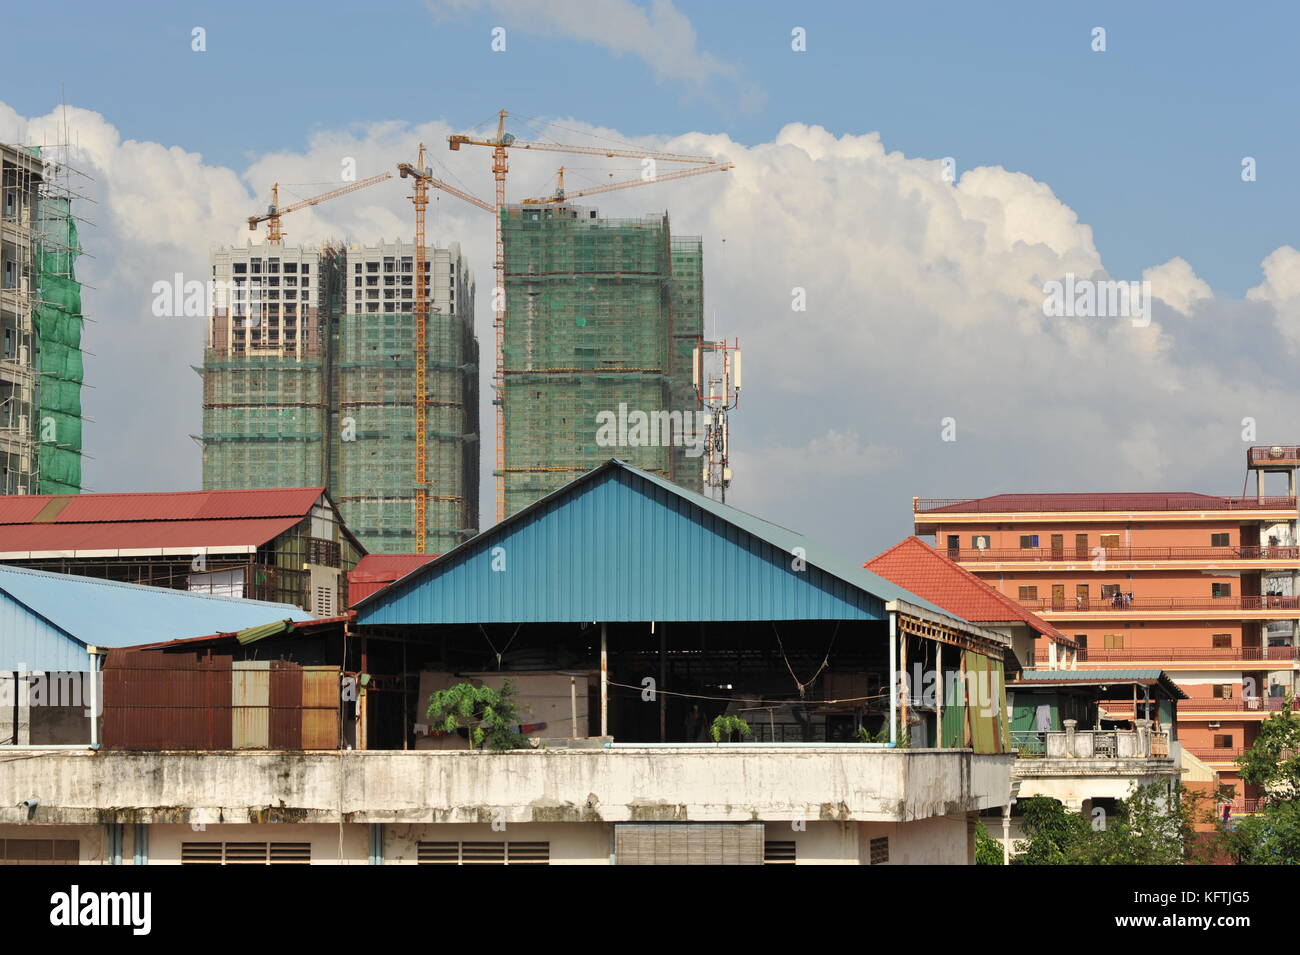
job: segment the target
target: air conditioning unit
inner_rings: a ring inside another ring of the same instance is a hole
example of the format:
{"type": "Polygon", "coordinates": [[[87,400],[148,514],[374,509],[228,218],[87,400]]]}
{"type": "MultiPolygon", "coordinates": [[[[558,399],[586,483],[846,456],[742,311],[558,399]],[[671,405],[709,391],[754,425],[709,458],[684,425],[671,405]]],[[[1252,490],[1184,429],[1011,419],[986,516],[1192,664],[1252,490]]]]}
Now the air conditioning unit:
{"type": "Polygon", "coordinates": [[[1207,723],[1207,727],[1211,730],[1216,730],[1220,729],[1221,725],[1220,721],[1211,721],[1207,723]]]}

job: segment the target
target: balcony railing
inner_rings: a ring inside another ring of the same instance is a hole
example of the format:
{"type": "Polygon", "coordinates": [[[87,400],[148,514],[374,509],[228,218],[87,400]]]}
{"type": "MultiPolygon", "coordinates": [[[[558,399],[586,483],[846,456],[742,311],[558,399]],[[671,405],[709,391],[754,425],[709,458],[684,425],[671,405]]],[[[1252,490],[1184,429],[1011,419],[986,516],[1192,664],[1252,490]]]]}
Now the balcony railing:
{"type": "Polygon", "coordinates": [[[1117,611],[1135,612],[1154,611],[1194,611],[1205,610],[1226,612],[1239,611],[1300,610],[1300,597],[1268,595],[1264,596],[1212,597],[1127,598],[1114,597],[1094,598],[1020,598],[1018,602],[1026,609],[1037,612],[1090,612],[1094,613],[1117,611]]]}
{"type": "Polygon", "coordinates": [[[1300,647],[1287,646],[1273,647],[1181,647],[1113,648],[1084,648],[1079,651],[1078,662],[1164,661],[1169,662],[1194,661],[1272,661],[1291,662],[1300,660],[1300,647]]]}
{"type": "Polygon", "coordinates": [[[1263,697],[1209,698],[1194,697],[1179,701],[1179,711],[1183,713],[1196,712],[1279,712],[1285,707],[1286,697],[1263,697]]]}
{"type": "Polygon", "coordinates": [[[1300,460],[1300,446],[1256,446],[1248,449],[1248,466],[1272,464],[1284,465],[1288,462],[1300,460]]]}
{"type": "Polygon", "coordinates": [[[1189,752],[1201,760],[1211,762],[1233,762],[1244,753],[1244,748],[1236,747],[1237,748],[1183,747],[1189,752]]]}
{"type": "MultiPolygon", "coordinates": [[[[1191,546],[1151,547],[1105,547],[1104,560],[1111,561],[1199,560],[1220,562],[1244,560],[1265,561],[1300,561],[1300,546],[1256,546],[1199,547],[1191,546]]],[[[1082,549],[1074,546],[1057,548],[965,548],[958,550],[950,548],[946,551],[948,557],[959,562],[1066,561],[1090,561],[1104,557],[1089,548],[1082,549]]]]}
{"type": "Polygon", "coordinates": [[[1169,754],[1169,738],[1167,733],[1130,730],[1052,730],[1048,731],[1011,731],[1013,747],[1021,757],[1134,759],[1167,758],[1169,754]]]}
{"type": "Polygon", "coordinates": [[[914,512],[993,513],[1028,512],[1090,512],[1256,510],[1296,509],[1296,498],[1288,496],[1240,497],[1146,494],[1108,495],[1104,494],[1034,495],[1008,495],[974,499],[914,498],[914,512]]]}

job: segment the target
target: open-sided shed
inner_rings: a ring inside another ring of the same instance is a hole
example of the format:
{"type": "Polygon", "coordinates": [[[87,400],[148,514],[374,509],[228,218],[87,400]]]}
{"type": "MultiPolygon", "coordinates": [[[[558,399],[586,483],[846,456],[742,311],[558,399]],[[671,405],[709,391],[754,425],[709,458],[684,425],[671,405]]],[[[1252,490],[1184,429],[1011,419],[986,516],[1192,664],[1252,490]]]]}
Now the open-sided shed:
{"type": "Polygon", "coordinates": [[[677,486],[614,458],[355,605],[356,632],[365,641],[402,640],[408,669],[485,680],[532,674],[568,675],[581,702],[537,732],[547,736],[598,735],[633,742],[704,742],[717,715],[739,716],[749,724],[754,740],[768,742],[846,742],[895,739],[919,745],[970,745],[986,753],[1006,747],[1002,665],[1007,638],[962,620],[853,562],[833,555],[800,534],[677,486]],[[953,683],[984,689],[977,703],[947,693],[953,683]]]}

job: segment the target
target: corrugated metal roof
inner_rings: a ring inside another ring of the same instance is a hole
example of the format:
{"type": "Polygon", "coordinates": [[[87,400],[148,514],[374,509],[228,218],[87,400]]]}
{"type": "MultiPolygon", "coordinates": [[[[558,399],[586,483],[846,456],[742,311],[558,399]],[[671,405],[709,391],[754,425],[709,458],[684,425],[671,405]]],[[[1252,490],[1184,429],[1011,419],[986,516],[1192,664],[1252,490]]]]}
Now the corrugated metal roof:
{"type": "Polygon", "coordinates": [[[911,536],[866,562],[866,567],[942,607],[948,612],[969,621],[984,623],[997,622],[1019,622],[1052,639],[1073,643],[1052,625],[1024,608],[917,537],[911,536]]]}
{"type": "Polygon", "coordinates": [[[1273,508],[1277,506],[1278,498],[1269,498],[1262,504],[1252,498],[1236,498],[1193,492],[1066,492],[1062,493],[1009,493],[938,503],[922,501],[919,513],[1098,511],[1117,510],[1131,511],[1206,510],[1227,507],[1234,509],[1273,508]]]}
{"type": "Polygon", "coordinates": [[[435,559],[440,555],[428,554],[370,554],[363,556],[354,569],[348,573],[348,594],[350,605],[355,606],[358,602],[435,559]]]}
{"type": "Polygon", "coordinates": [[[1029,684],[1070,686],[1130,685],[1159,686],[1172,699],[1187,699],[1188,697],[1164,671],[1157,669],[1118,669],[1114,670],[1026,670],[1014,681],[1008,682],[1008,687],[1029,684]]]}
{"type": "Polygon", "coordinates": [[[259,519],[150,521],[125,523],[117,522],[28,524],[0,525],[0,554],[7,559],[17,559],[15,555],[34,557],[53,553],[116,552],[137,550],[154,551],[166,548],[210,551],[224,547],[245,549],[258,547],[292,527],[304,518],[296,516],[259,519]]]}
{"type": "Polygon", "coordinates": [[[220,520],[299,516],[307,514],[325,491],[322,487],[307,488],[218,490],[186,492],[0,496],[0,524],[22,524],[34,521],[60,523],[220,520]]]}
{"type": "Polygon", "coordinates": [[[312,615],[293,605],[212,596],[167,589],[0,566],[0,594],[4,599],[0,630],[0,669],[81,669],[85,666],[84,644],[113,648],[241,629],[280,620],[310,620],[312,615]]]}
{"type": "Polygon", "coordinates": [[[941,616],[953,616],[913,593],[812,543],[801,535],[680,487],[614,458],[356,605],[358,624],[530,622],[884,619],[886,602],[900,600],[941,616]],[[794,570],[796,556],[806,562],[805,570],[794,570]]]}

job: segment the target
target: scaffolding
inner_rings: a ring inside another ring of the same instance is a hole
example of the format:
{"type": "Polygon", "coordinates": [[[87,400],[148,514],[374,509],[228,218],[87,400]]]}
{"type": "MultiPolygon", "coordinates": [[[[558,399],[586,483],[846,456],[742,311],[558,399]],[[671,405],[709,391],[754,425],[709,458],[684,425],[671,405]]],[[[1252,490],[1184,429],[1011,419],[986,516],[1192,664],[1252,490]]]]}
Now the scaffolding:
{"type": "MultiPolygon", "coordinates": [[[[411,311],[413,246],[399,243],[368,247],[324,246],[321,251],[262,246],[215,250],[213,259],[219,279],[261,276],[263,300],[257,313],[246,312],[241,295],[215,299],[204,363],[204,488],[327,487],[351,531],[371,553],[407,553],[415,551],[415,319],[411,311]]],[[[473,313],[473,286],[455,248],[428,250],[439,262],[439,280],[426,325],[427,361],[426,441],[428,551],[443,553],[476,533],[478,500],[478,353],[471,323],[461,315],[473,313]]]]}
{"type": "Polygon", "coordinates": [[[664,443],[635,446],[598,441],[600,414],[692,410],[691,354],[702,325],[702,284],[699,240],[672,240],[666,214],[624,219],[600,219],[592,209],[562,204],[553,206],[507,206],[502,217],[505,270],[506,322],[504,331],[505,489],[507,515],[511,514],[614,455],[698,490],[699,474],[686,465],[683,450],[664,443]]]}
{"type": "MultiPolygon", "coordinates": [[[[406,553],[415,551],[415,490],[411,480],[416,455],[415,356],[413,346],[416,321],[413,313],[355,314],[342,315],[335,366],[337,395],[335,432],[344,436],[337,446],[330,485],[348,526],[373,552],[406,553]]],[[[477,374],[477,346],[470,326],[458,316],[433,313],[426,320],[427,374],[426,446],[428,498],[426,521],[428,553],[443,553],[474,534],[477,520],[477,467],[469,467],[468,460],[477,456],[477,392],[471,383],[477,374]]]]}
{"type": "Polygon", "coordinates": [[[81,395],[84,379],[81,285],[76,277],[76,261],[82,254],[77,217],[72,202],[90,202],[73,184],[89,178],[66,162],[67,145],[21,147],[4,145],[0,191],[3,279],[0,285],[0,330],[3,340],[0,363],[0,494],[76,494],[82,490],[83,421],[81,395]]]}

